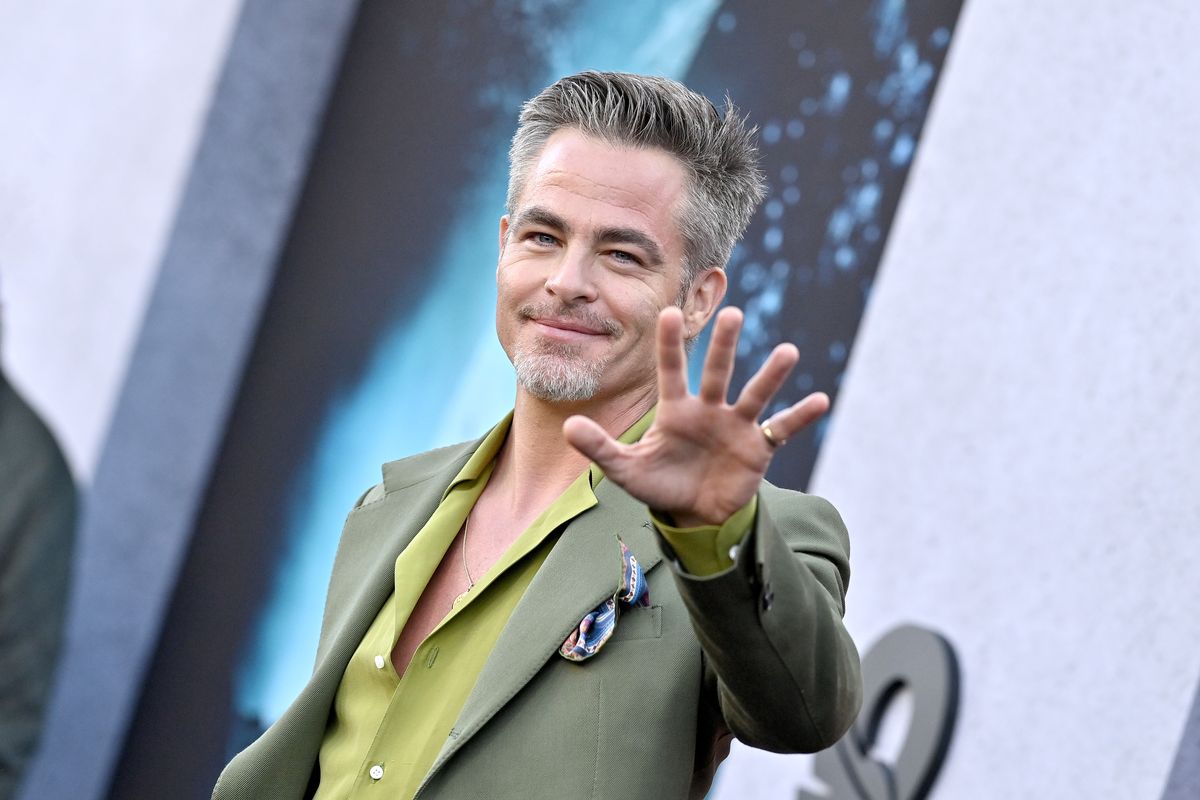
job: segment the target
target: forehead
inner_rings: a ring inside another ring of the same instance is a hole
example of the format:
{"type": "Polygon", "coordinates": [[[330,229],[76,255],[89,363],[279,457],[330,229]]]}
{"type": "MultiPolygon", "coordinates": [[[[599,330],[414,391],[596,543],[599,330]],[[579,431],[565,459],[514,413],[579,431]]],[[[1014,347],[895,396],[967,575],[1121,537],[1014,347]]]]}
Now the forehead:
{"type": "Polygon", "coordinates": [[[616,146],[585,135],[574,129],[563,129],[550,137],[530,172],[517,205],[519,209],[532,205],[547,206],[575,223],[619,224],[650,228],[658,238],[679,237],[677,218],[688,184],[686,170],[675,157],[661,149],[616,146]]]}

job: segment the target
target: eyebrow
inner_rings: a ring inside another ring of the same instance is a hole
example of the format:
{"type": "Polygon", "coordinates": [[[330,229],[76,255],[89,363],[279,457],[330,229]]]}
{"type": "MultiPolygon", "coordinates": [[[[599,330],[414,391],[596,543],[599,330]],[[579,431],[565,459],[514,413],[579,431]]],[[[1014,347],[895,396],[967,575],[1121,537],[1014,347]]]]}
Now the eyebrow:
{"type": "MultiPolygon", "coordinates": [[[[646,254],[649,266],[657,267],[663,264],[664,258],[661,247],[654,239],[644,232],[635,228],[625,227],[610,227],[598,230],[593,237],[593,244],[604,244],[619,243],[635,246],[643,250],[646,254]]],[[[533,206],[519,211],[512,226],[516,230],[528,225],[542,225],[569,235],[573,232],[571,227],[564,218],[543,207],[533,206]]]]}
{"type": "Polygon", "coordinates": [[[510,226],[514,229],[519,229],[528,225],[542,225],[569,234],[571,231],[570,227],[562,217],[540,206],[533,206],[520,211],[510,226]]]}
{"type": "Polygon", "coordinates": [[[594,244],[621,243],[635,246],[641,249],[647,254],[648,266],[656,267],[662,265],[664,259],[660,248],[656,241],[642,231],[636,229],[623,227],[599,229],[594,238],[594,244]]]}

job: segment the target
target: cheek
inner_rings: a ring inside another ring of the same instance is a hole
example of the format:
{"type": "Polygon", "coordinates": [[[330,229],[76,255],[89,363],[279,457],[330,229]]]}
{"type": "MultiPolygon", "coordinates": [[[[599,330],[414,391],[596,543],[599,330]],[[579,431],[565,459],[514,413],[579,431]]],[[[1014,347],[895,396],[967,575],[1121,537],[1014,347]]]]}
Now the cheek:
{"type": "Polygon", "coordinates": [[[505,333],[512,330],[515,324],[513,318],[516,308],[522,304],[521,292],[513,284],[511,271],[501,267],[497,272],[497,280],[496,311],[495,318],[497,330],[503,343],[505,333]]]}
{"type": "Polygon", "coordinates": [[[541,289],[545,283],[545,279],[533,264],[519,260],[501,262],[497,269],[496,276],[498,296],[518,299],[527,298],[541,289]]]}
{"type": "Polygon", "coordinates": [[[625,292],[619,301],[621,308],[626,309],[624,314],[629,324],[641,329],[648,328],[653,329],[660,311],[664,306],[658,292],[654,291],[654,287],[648,287],[643,284],[633,290],[625,292]]]}

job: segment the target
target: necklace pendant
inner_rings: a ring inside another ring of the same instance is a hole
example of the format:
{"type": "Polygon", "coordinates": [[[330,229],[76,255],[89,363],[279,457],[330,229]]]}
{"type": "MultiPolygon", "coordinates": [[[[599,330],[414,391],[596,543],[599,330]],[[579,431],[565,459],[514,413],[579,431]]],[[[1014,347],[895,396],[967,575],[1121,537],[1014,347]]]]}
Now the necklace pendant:
{"type": "Polygon", "coordinates": [[[452,607],[457,608],[464,604],[470,591],[470,587],[468,589],[459,594],[452,602],[452,607]]]}

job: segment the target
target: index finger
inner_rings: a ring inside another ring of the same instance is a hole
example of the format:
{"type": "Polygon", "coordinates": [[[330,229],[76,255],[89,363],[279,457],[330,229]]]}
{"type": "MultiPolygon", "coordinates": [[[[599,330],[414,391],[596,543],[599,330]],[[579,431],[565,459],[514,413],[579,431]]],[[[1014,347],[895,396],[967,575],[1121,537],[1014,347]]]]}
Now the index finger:
{"type": "Polygon", "coordinates": [[[658,318],[657,333],[657,353],[659,394],[660,400],[670,400],[679,399],[687,395],[688,389],[686,370],[686,359],[682,337],[683,317],[682,312],[678,307],[670,306],[661,311],[658,318]]]}

